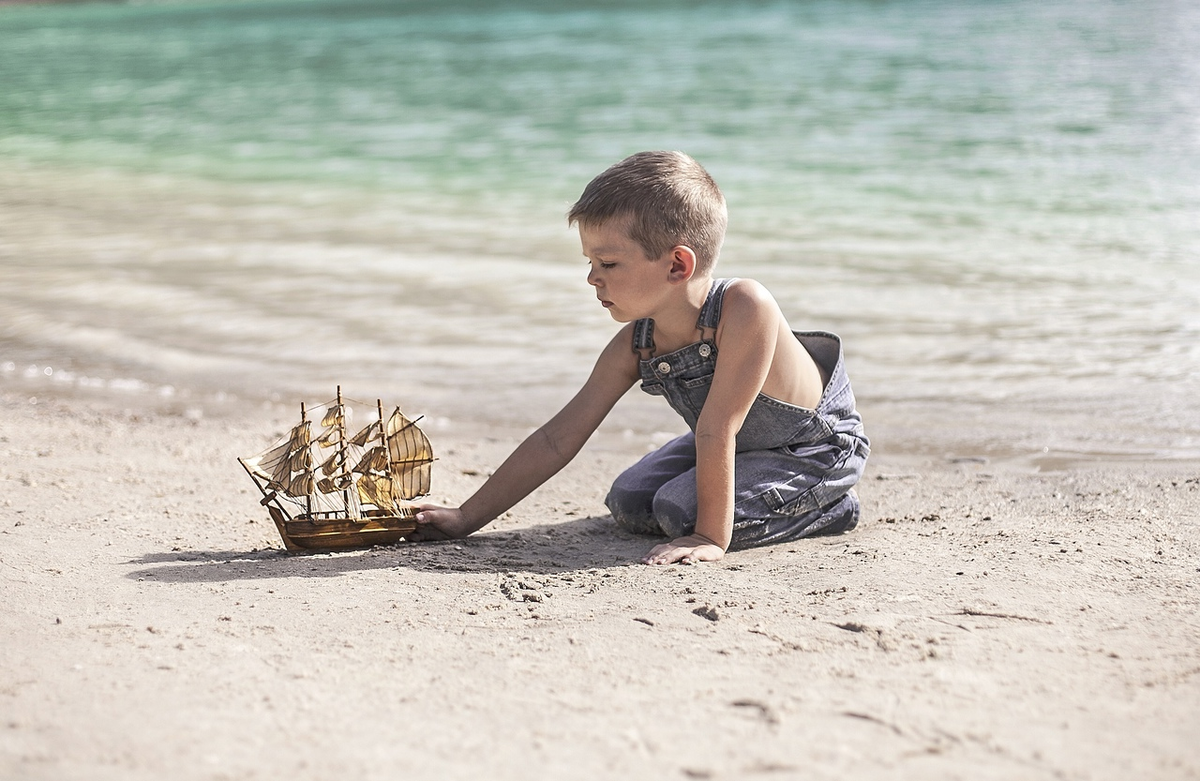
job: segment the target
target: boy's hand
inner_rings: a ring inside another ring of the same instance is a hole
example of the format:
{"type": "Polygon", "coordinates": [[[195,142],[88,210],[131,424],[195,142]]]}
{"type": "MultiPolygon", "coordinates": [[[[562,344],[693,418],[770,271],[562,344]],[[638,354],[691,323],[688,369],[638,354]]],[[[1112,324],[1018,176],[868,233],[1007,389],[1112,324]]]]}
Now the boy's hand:
{"type": "Polygon", "coordinates": [[[692,564],[702,561],[720,561],[724,555],[724,550],[710,540],[700,535],[693,534],[683,537],[655,546],[642,560],[644,564],[668,564],[677,563],[692,564]]]}
{"type": "Polygon", "coordinates": [[[415,519],[418,525],[416,531],[408,535],[407,539],[415,541],[428,541],[464,538],[476,529],[465,519],[460,509],[427,504],[419,505],[415,519]]]}

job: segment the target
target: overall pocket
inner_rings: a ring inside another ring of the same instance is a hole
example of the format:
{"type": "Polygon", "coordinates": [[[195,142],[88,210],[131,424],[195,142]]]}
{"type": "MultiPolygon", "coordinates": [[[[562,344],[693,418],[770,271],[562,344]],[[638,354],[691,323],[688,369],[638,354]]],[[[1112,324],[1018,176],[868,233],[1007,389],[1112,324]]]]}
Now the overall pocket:
{"type": "Polygon", "coordinates": [[[681,401],[698,417],[710,391],[713,378],[712,373],[695,378],[678,380],[679,394],[681,401]]]}
{"type": "Polygon", "coordinates": [[[665,396],[666,394],[664,386],[662,382],[657,380],[643,380],[640,387],[645,393],[652,395],[665,396]]]}
{"type": "Polygon", "coordinates": [[[794,516],[817,510],[835,501],[846,490],[839,485],[850,453],[831,442],[822,445],[790,446],[784,449],[797,459],[793,478],[774,486],[764,494],[764,500],[773,511],[782,515],[794,516]]]}

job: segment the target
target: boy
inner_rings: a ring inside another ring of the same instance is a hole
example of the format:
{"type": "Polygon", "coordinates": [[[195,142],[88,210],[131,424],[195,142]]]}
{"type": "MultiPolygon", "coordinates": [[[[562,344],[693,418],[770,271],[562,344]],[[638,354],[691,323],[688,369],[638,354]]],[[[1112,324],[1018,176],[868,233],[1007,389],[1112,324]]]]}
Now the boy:
{"type": "Polygon", "coordinates": [[[618,477],[605,501],[617,524],[630,531],[669,536],[642,560],[649,565],[720,560],[727,549],[781,542],[813,534],[846,532],[856,526],[860,507],[852,488],[862,474],[869,447],[842,362],[840,340],[829,333],[792,333],[774,298],[752,280],[713,280],[712,273],[728,222],[725,201],[717,185],[695,160],[679,152],[642,152],[617,163],[593,179],[568,215],[569,224],[578,225],[583,252],[590,264],[588,281],[613,319],[626,324],[602,352],[586,384],[555,417],[527,438],[473,496],[456,509],[422,505],[415,539],[458,538],[476,531],[516,503],[571,461],[620,397],[639,379],[643,390],[664,397],[693,430],[646,456],[618,477]]]}

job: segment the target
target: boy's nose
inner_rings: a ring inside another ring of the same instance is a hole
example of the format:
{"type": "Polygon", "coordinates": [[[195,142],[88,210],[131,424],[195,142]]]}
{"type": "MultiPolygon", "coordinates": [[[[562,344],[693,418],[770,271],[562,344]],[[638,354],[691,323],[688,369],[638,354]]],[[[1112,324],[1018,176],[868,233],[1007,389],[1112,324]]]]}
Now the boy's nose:
{"type": "Polygon", "coordinates": [[[599,276],[596,269],[590,267],[587,277],[588,284],[595,286],[599,286],[599,276]]]}

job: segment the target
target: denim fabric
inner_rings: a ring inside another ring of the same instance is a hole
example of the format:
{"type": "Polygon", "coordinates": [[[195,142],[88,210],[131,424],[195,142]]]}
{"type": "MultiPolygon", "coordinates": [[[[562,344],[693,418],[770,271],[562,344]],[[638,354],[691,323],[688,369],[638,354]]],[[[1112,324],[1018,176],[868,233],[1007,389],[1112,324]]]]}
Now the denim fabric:
{"type": "MultiPolygon", "coordinates": [[[[846,373],[839,338],[826,332],[794,332],[796,336],[829,378],[816,409],[801,408],[759,393],[735,439],[734,527],[731,548],[753,547],[823,533],[837,533],[853,529],[859,518],[859,503],[853,488],[862,474],[870,448],[846,373]]],[[[696,456],[694,433],[687,433],[646,456],[616,479],[605,502],[619,526],[638,533],[684,536],[694,531],[697,508],[695,472],[696,456]]],[[[716,280],[696,323],[702,339],[664,356],[653,356],[653,320],[637,321],[633,348],[643,356],[638,362],[644,392],[663,396],[694,431],[710,387],[718,356],[714,339],[725,292],[733,280],[716,280]]]]}

